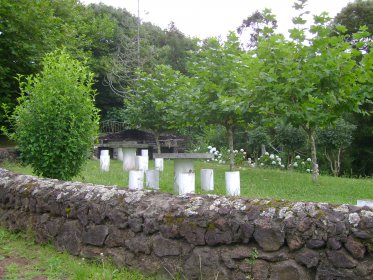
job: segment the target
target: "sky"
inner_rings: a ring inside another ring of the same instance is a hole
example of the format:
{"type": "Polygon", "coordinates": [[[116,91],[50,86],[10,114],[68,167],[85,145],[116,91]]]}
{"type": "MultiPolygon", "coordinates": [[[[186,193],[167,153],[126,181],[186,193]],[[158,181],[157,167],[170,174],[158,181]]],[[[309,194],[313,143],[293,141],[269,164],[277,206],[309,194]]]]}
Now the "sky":
{"type": "MultiPolygon", "coordinates": [[[[295,0],[81,0],[82,3],[97,3],[101,2],[107,5],[124,8],[131,13],[137,16],[139,2],[140,17],[142,21],[150,22],[164,29],[167,28],[170,22],[174,22],[177,28],[187,36],[196,37],[203,39],[207,37],[218,36],[225,37],[230,30],[234,30],[241,25],[242,21],[257,10],[261,11],[265,8],[270,8],[277,18],[280,32],[286,35],[288,29],[292,28],[291,18],[297,14],[292,7],[295,0]]],[[[317,15],[324,11],[328,12],[331,17],[333,17],[352,0],[308,0],[307,4],[307,8],[311,13],[317,15]]]]}

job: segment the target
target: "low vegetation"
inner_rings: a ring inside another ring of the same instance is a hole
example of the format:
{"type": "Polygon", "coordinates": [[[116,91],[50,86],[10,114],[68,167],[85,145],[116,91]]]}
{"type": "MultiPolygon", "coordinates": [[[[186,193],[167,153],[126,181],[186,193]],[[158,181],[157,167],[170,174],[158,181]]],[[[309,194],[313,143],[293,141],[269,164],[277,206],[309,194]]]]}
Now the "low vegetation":
{"type": "Polygon", "coordinates": [[[118,279],[143,280],[150,279],[136,272],[130,272],[122,268],[118,269],[108,260],[104,257],[95,263],[82,258],[74,257],[65,253],[56,252],[52,245],[46,245],[40,246],[33,241],[32,234],[28,233],[12,233],[5,229],[0,228],[0,278],[9,280],[14,279],[24,279],[22,280],[33,279],[44,280],[49,279],[68,280],[89,279],[108,279],[113,280],[118,279]]]}

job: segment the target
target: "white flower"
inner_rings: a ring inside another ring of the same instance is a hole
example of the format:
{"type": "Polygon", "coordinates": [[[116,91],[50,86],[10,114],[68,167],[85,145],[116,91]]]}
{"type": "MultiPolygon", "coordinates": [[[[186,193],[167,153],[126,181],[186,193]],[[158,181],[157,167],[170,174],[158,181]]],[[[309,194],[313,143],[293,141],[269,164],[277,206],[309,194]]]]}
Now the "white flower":
{"type": "Polygon", "coordinates": [[[284,168],[285,168],[285,165],[282,164],[281,167],[284,168]]]}
{"type": "Polygon", "coordinates": [[[264,166],[264,163],[262,163],[259,165],[264,166]]]}
{"type": "Polygon", "coordinates": [[[215,155],[219,155],[219,152],[217,151],[214,152],[215,155]]]}
{"type": "Polygon", "coordinates": [[[310,162],[311,162],[311,158],[307,158],[307,161],[310,162]]]}
{"type": "Polygon", "coordinates": [[[244,149],[240,149],[240,152],[244,152],[244,149]]]}
{"type": "Polygon", "coordinates": [[[232,152],[237,153],[238,153],[238,150],[235,150],[232,152]]]}
{"type": "Polygon", "coordinates": [[[222,162],[222,160],[218,160],[220,161],[217,163],[221,164],[222,162]]]}
{"type": "Polygon", "coordinates": [[[252,161],[251,158],[247,158],[249,159],[247,160],[250,165],[252,161]]]}
{"type": "Polygon", "coordinates": [[[192,151],[197,152],[197,149],[195,149],[192,151]]]}
{"type": "Polygon", "coordinates": [[[269,153],[267,152],[264,153],[266,154],[264,155],[269,156],[269,153]]]}
{"type": "Polygon", "coordinates": [[[274,161],[270,162],[274,165],[277,163],[274,161]]]}
{"type": "Polygon", "coordinates": [[[310,173],[311,170],[309,169],[307,169],[306,172],[310,173]]]}
{"type": "Polygon", "coordinates": [[[274,154],[271,154],[270,157],[270,159],[275,159],[275,158],[274,154]]]}
{"type": "Polygon", "coordinates": [[[218,150],[214,147],[213,146],[210,150],[210,153],[213,153],[217,151],[218,150]]]}
{"type": "Polygon", "coordinates": [[[210,150],[212,149],[212,146],[210,146],[206,147],[210,150]]]}
{"type": "Polygon", "coordinates": [[[305,162],[303,161],[300,163],[303,165],[305,165],[305,162]]]}
{"type": "Polygon", "coordinates": [[[208,163],[210,160],[207,160],[208,163]]]}
{"type": "Polygon", "coordinates": [[[300,159],[300,156],[298,155],[294,158],[299,159],[300,159]]]}
{"type": "Polygon", "coordinates": [[[244,152],[242,153],[245,155],[248,153],[244,152]]]}
{"type": "Polygon", "coordinates": [[[281,158],[279,156],[277,159],[278,162],[281,162],[281,158]]]}
{"type": "Polygon", "coordinates": [[[218,158],[221,158],[223,156],[220,154],[219,153],[218,158]]]}
{"type": "Polygon", "coordinates": [[[296,161],[293,165],[293,167],[298,167],[298,165],[296,161]]]}
{"type": "Polygon", "coordinates": [[[223,161],[222,160],[222,164],[225,164],[227,162],[223,161]]]}
{"type": "Polygon", "coordinates": [[[230,153],[230,149],[228,149],[227,152],[230,153]]]}

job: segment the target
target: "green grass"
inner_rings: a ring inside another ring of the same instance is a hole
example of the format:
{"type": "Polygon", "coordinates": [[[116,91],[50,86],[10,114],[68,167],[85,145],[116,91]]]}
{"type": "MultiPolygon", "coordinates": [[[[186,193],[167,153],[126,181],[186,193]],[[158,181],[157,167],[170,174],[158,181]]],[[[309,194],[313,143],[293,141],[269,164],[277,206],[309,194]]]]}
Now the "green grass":
{"type": "Polygon", "coordinates": [[[20,233],[16,234],[0,227],[0,267],[4,268],[4,274],[0,276],[1,279],[21,279],[25,280],[37,277],[44,277],[41,279],[56,279],[60,280],[65,279],[71,280],[92,279],[103,280],[107,279],[116,280],[122,279],[133,280],[149,280],[154,278],[148,278],[136,272],[131,272],[124,269],[119,269],[110,263],[107,259],[103,259],[97,262],[93,262],[80,258],[71,256],[66,253],[62,253],[56,252],[53,246],[49,245],[38,245],[33,242],[32,234],[20,233]]]}
{"type": "MultiPolygon", "coordinates": [[[[373,199],[373,179],[365,179],[337,178],[325,175],[321,175],[317,184],[313,183],[309,174],[301,173],[293,171],[284,171],[268,169],[250,168],[242,168],[240,173],[241,179],[241,196],[254,198],[283,199],[293,201],[306,201],[355,204],[357,199],[373,199]]],[[[99,161],[90,160],[88,161],[81,174],[73,180],[104,185],[116,185],[119,187],[126,187],[128,182],[128,172],[122,171],[122,162],[115,160],[111,160],[110,172],[101,172],[99,169],[99,161]]],[[[214,194],[225,195],[225,171],[228,171],[228,166],[204,162],[195,162],[196,178],[196,193],[202,193],[200,185],[200,169],[205,168],[210,168],[214,169],[214,173],[215,189],[214,194]]],[[[165,171],[160,174],[160,190],[164,192],[172,192],[173,188],[173,161],[165,160],[165,171]]],[[[3,167],[18,173],[27,174],[32,174],[31,168],[9,163],[4,163],[3,167]]],[[[150,161],[149,166],[150,169],[154,168],[154,161],[150,161]]]]}

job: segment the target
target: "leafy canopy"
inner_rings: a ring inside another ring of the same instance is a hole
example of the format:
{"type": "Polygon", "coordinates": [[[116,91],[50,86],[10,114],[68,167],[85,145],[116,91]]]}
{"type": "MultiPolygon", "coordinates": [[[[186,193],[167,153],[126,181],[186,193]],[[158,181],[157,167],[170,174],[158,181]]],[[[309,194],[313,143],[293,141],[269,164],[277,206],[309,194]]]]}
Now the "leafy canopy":
{"type": "Polygon", "coordinates": [[[15,133],[11,136],[16,140],[24,162],[31,165],[35,173],[42,176],[66,180],[70,179],[77,174],[88,157],[98,133],[98,111],[94,106],[94,93],[92,89],[93,75],[83,64],[73,59],[64,51],[56,51],[46,55],[42,63],[43,67],[41,73],[24,77],[19,75],[20,88],[22,94],[13,116],[15,133]]]}

